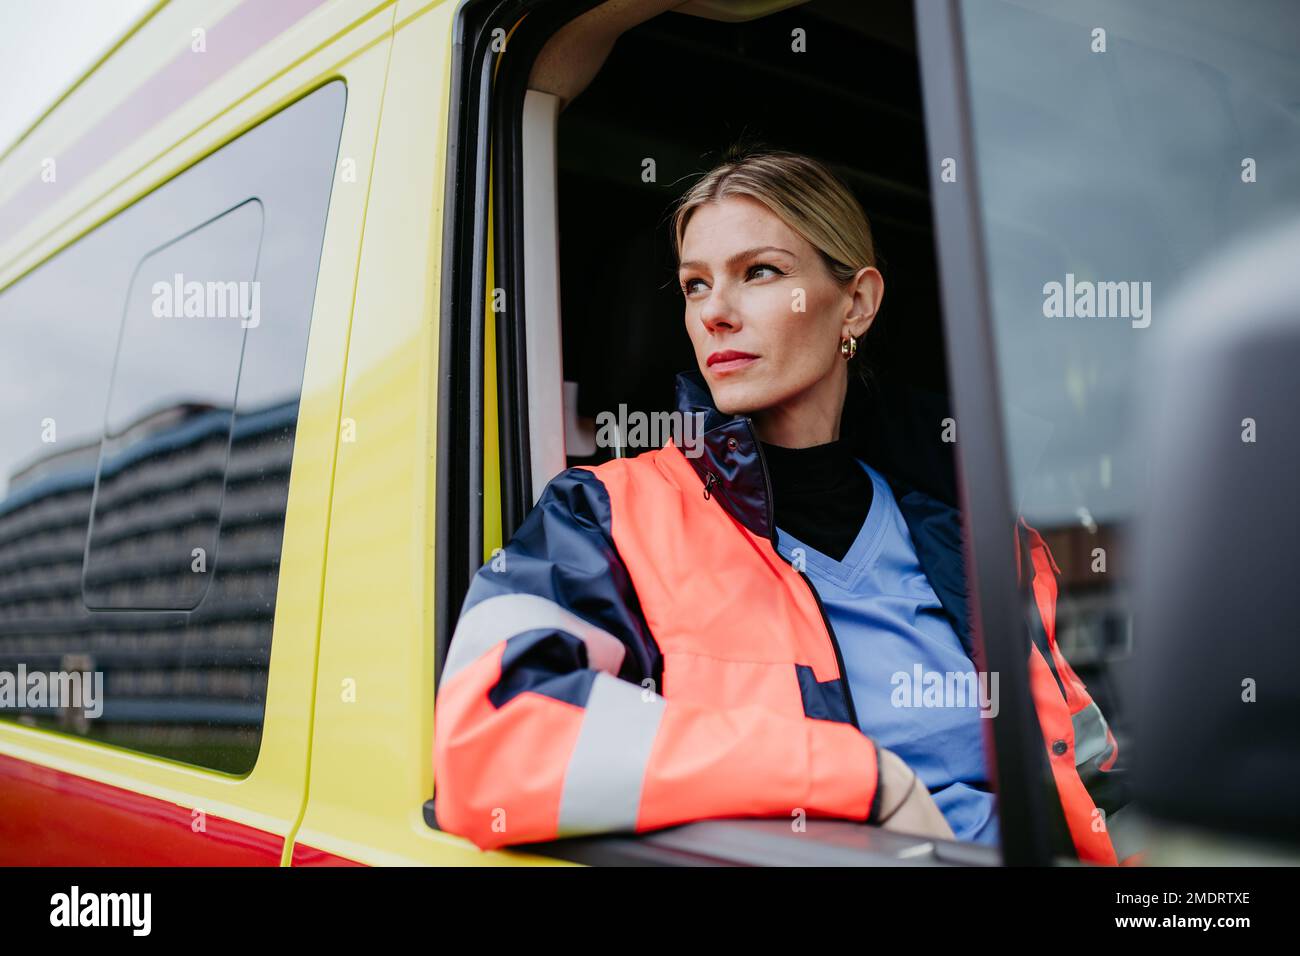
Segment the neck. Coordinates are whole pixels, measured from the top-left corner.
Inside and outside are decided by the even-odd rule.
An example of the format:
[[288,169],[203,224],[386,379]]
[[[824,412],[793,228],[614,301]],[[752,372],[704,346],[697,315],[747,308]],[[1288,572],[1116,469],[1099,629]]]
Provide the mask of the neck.
[[807,389],[777,405],[755,412],[752,416],[759,439],[767,443],[788,448],[803,448],[835,441],[840,437],[840,428],[847,387],[847,376],[843,367],[836,367],[833,373],[823,378]]

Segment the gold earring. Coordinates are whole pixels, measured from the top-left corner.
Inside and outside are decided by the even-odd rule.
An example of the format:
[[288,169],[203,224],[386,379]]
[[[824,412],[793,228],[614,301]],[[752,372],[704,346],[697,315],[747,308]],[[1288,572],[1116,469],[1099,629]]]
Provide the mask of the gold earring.
[[856,337],[850,334],[847,339],[842,339],[840,345],[840,351],[842,356],[847,360],[852,359],[856,352],[857,345],[856,342]]

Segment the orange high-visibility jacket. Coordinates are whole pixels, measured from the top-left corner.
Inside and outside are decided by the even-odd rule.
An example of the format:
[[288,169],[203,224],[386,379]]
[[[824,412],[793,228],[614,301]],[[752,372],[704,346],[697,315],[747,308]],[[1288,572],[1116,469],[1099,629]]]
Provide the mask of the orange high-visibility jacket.
[[[836,640],[810,581],[776,552],[770,485],[751,419],[717,411],[700,374],[692,370],[677,377],[677,412],[702,419],[701,439],[587,467],[571,467],[552,479],[509,543],[477,572],[469,588],[444,666],[436,701],[434,752],[438,825],[485,848],[600,832],[649,830],[708,817],[812,815],[874,821],[879,811],[876,744],[859,728]],[[1029,653],[1032,694],[1069,839],[1081,860],[1114,865],[1117,856],[1101,819],[1125,801],[1116,740],[1096,704],[1055,644],[1056,566],[1041,536],[1020,518],[1015,540],[1039,614]],[[926,574],[972,660],[979,658],[967,618],[961,535],[949,443],[919,441],[918,435],[938,434],[943,413],[882,396],[859,414],[860,456],[887,476]]]

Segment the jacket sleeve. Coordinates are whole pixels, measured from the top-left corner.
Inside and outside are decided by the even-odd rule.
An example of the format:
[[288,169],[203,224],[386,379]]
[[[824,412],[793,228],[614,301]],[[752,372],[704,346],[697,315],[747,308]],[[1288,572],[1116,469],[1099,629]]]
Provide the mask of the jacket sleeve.
[[844,816],[867,820],[876,794],[877,758],[875,744],[852,725],[787,716],[760,704],[715,708],[661,697],[655,685],[659,656],[626,569],[611,540],[609,496],[595,472],[572,467],[552,480],[511,541],[477,572],[468,591],[441,676],[434,721],[435,805],[439,826],[486,849],[580,834],[649,830],[702,818],[729,816]]

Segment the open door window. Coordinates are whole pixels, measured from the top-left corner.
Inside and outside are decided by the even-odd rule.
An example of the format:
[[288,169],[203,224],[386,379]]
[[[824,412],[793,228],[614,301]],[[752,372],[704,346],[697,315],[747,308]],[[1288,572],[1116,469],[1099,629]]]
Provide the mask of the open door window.
[[[885,306],[865,342],[878,362],[918,388],[943,394],[948,388],[913,4],[894,0],[863,9],[851,1],[661,3],[620,4],[624,23],[599,23],[586,39],[562,32],[595,3],[520,3],[488,14],[480,3],[461,10],[453,111],[455,150],[449,162],[444,360],[439,487],[438,660],[444,659],[469,578],[513,534],[549,480],[569,465],[594,463],[644,450],[597,440],[599,415],[671,410],[674,375],[696,363],[685,331],[665,213],[691,176],[700,174],[734,140],[757,140],[818,155],[847,182],[868,210],[890,284]],[[988,846],[912,838],[848,821],[810,820],[797,829],[787,820],[712,820],[641,835],[589,837],[521,846],[522,851],[600,863],[997,864],[1001,855]],[[606,50],[594,65],[568,50]],[[862,147],[860,130],[870,128],[872,149]]]
[[[1180,318],[1167,308],[1183,287],[1236,243],[1295,215],[1300,206],[1300,181],[1263,172],[1291,168],[1300,149],[1300,126],[1294,106],[1300,86],[1300,14],[1292,4],[1262,4],[1245,11],[1223,4],[1090,2],[955,1],[925,5],[919,21],[945,311],[950,318],[948,342],[965,469],[981,476],[967,488],[979,600],[992,668],[1023,682],[1023,622],[1029,619],[1034,641],[1053,644],[1068,666],[1051,671],[1071,698],[1072,747],[1052,755],[1077,771],[1119,861],[1139,861],[1149,834],[1129,801],[1128,770],[1143,758],[1132,741],[1133,646],[1134,528],[1141,499],[1162,492],[1147,486],[1150,453],[1135,430],[1141,410],[1155,402],[1139,360],[1175,339]],[[1038,788],[1003,793],[1005,814],[1023,822],[1004,845],[1009,862],[1044,862],[1060,848],[1051,837],[1054,810]],[[999,768],[1013,780],[1033,780],[1046,728],[1020,709],[998,727]],[[1036,584],[1016,592],[1016,543],[1005,531],[1017,514],[1049,545],[1055,559],[1021,575]],[[1227,457],[1253,442],[1250,412],[1225,408],[1221,421],[1204,423],[1204,441]],[[1197,791],[1203,782],[1162,754],[1160,781]],[[1168,679],[1191,708],[1204,706],[1188,672]],[[1257,288],[1237,289],[1243,313],[1263,299]],[[1038,614],[1048,591],[1055,599],[1051,615]]]

